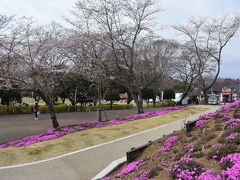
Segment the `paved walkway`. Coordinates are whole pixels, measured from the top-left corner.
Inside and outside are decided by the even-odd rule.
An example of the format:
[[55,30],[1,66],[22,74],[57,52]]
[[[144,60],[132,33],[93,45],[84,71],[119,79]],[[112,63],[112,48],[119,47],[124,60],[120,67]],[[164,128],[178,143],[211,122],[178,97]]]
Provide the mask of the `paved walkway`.
[[[136,147],[142,145],[146,143],[150,140],[155,140],[161,138],[164,134],[168,134],[183,127],[182,120],[178,120],[178,121],[149,130],[114,141],[103,145],[97,146],[76,152],[56,158],[49,160],[41,162],[28,165],[12,167],[13,168],[0,168],[0,175],[1,179],[14,180],[44,180],[50,180],[54,179],[61,180],[89,180],[92,178],[113,161],[122,157],[126,155],[124,154],[132,148],[130,147]],[[214,112],[220,107],[218,106],[206,106],[211,109],[205,113]],[[200,114],[187,118],[187,121],[194,120],[198,118]]]
[[[34,121],[34,116],[31,114],[6,115],[0,115],[0,144],[4,143],[8,141],[15,140],[43,132],[51,128],[52,128],[52,123],[50,117],[51,116],[47,113],[48,114],[41,114],[39,115],[39,119],[38,121]],[[59,124],[62,125],[78,124],[81,121],[90,121],[97,120],[97,113],[96,111],[92,111],[90,112],[82,112],[60,113],[56,113],[58,120]],[[108,118],[116,118],[128,115],[133,115],[137,113],[137,109],[133,108],[135,109],[117,110],[111,110],[106,111]],[[166,107],[162,107],[160,108],[144,108],[145,112],[154,111],[165,108],[168,108]],[[103,120],[105,117],[103,113],[103,115]]]

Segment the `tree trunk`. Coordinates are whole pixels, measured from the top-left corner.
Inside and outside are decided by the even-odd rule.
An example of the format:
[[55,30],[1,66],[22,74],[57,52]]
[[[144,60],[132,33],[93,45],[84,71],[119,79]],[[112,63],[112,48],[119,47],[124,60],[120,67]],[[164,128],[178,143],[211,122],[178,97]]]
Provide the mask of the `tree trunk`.
[[132,100],[132,97],[130,93],[128,92],[127,91],[127,96],[128,96],[127,100],[127,104],[130,104]]
[[55,127],[55,129],[59,127],[59,124],[57,120],[53,105],[50,103],[48,106],[52,121],[53,127],[54,129]]
[[187,93],[183,93],[183,97],[182,95],[181,99],[175,104],[179,106],[180,105],[182,105],[182,101],[188,94]]
[[75,100],[73,98],[69,98],[70,101],[72,105],[75,105]]
[[98,105],[97,104],[97,98],[95,96],[93,102],[94,106]]
[[138,114],[140,114],[144,113],[143,107],[143,103],[142,100],[138,100],[137,105],[138,110]]
[[140,91],[138,95],[136,95],[135,100],[136,98],[135,102],[137,105],[138,110],[138,114],[140,114],[144,113],[143,106],[143,104],[142,95]]
[[112,110],[113,100],[111,100],[110,103],[110,110]]
[[[204,97],[204,103],[207,104],[208,104],[208,100],[207,91],[212,88],[212,87],[216,82],[220,73],[221,62],[220,64],[221,60],[220,62],[220,56],[219,54],[219,59],[217,65],[217,72],[214,78],[214,79],[210,85],[206,87],[203,80],[202,81],[202,85],[204,88],[202,89]],[[203,79],[203,77],[200,78]]]
[[205,104],[208,104],[208,98],[207,91],[203,91],[204,101]]
[[138,93],[138,94],[130,89],[129,88],[129,92],[130,92],[132,97],[134,101],[137,106],[138,114],[144,113],[143,106],[143,102],[142,98],[141,89]]
[[46,95],[42,92],[39,91],[37,92],[43,100],[47,105],[49,109],[49,112],[51,117],[53,128],[55,128],[55,129],[59,127],[59,123],[58,123],[56,115],[54,110],[53,103],[53,99],[51,99],[51,96],[47,95]]
[[155,107],[156,103],[156,99],[154,97],[153,102],[153,107]]
[[63,103],[64,105],[65,103],[65,98],[61,98],[61,99]]

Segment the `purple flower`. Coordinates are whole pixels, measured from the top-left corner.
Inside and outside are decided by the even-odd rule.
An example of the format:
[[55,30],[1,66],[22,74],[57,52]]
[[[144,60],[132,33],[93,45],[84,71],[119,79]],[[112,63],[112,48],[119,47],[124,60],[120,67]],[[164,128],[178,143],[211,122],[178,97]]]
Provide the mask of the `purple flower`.
[[125,174],[127,174],[135,170],[138,170],[139,167],[145,164],[143,161],[144,160],[140,160],[135,162],[129,163],[124,169],[123,167],[122,171],[115,175],[113,176],[118,178]]
[[163,147],[159,150],[156,152],[162,152],[160,151],[164,152],[169,150],[172,146],[172,142],[177,141],[178,140],[178,136],[173,136],[169,138],[165,141],[165,142]]
[[215,171],[212,170],[207,170],[207,171],[202,173],[198,178],[198,180],[222,180],[221,176],[218,174],[213,172]]
[[201,127],[201,129],[204,125],[204,121],[202,120],[198,120],[196,123],[196,127]]
[[223,176],[227,176],[227,179],[230,180],[239,180],[240,178],[240,163],[236,163],[238,164],[234,164],[231,168],[227,168],[227,170],[222,170],[222,174]]

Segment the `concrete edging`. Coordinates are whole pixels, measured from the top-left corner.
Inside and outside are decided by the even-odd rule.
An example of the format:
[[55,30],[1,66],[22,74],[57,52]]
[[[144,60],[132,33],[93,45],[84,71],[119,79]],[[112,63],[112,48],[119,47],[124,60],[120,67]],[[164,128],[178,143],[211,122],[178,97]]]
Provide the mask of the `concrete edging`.
[[108,175],[112,171],[120,165],[126,162],[127,161],[126,157],[127,156],[123,157],[114,161],[110,164],[104,169],[100,172],[94,177],[93,176],[92,180],[95,180],[103,178]]

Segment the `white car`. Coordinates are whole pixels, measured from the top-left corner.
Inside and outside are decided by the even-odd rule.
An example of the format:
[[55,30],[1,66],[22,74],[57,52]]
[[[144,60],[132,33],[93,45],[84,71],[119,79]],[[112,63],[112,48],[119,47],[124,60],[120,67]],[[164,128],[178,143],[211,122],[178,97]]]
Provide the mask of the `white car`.
[[212,104],[217,105],[218,104],[217,99],[218,98],[210,97],[208,100],[208,104]]

